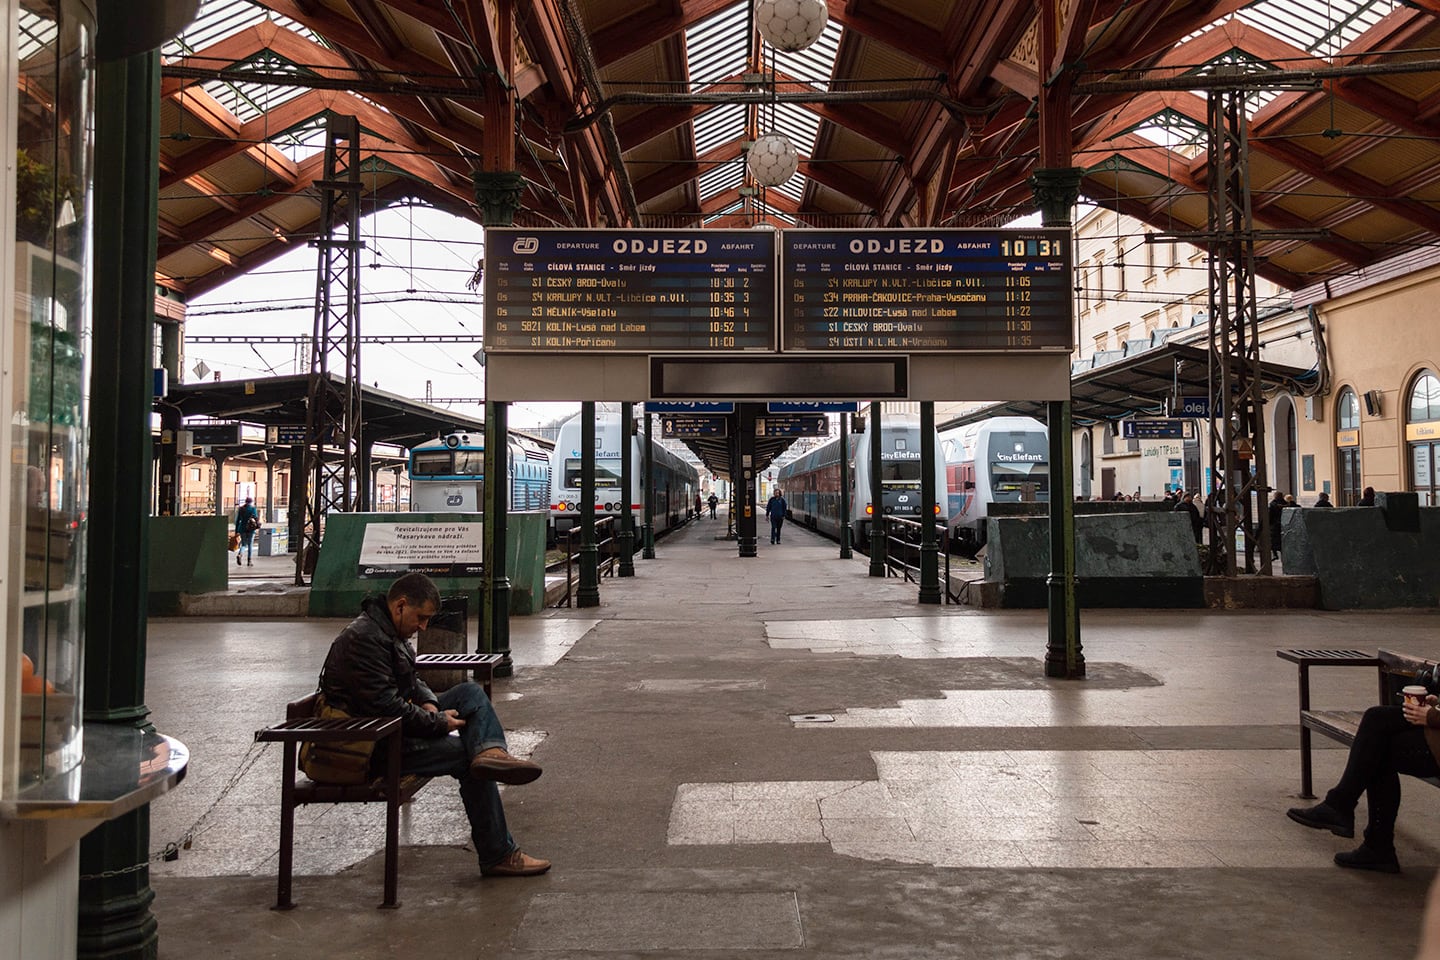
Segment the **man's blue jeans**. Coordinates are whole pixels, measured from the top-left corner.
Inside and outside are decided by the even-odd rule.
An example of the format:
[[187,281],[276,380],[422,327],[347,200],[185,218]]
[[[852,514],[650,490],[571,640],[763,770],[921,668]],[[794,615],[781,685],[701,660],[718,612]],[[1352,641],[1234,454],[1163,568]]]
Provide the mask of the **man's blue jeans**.
[[472,777],[469,764],[472,757],[491,747],[507,748],[504,732],[490,701],[479,684],[465,681],[438,695],[439,710],[456,710],[465,723],[456,736],[428,738],[404,737],[401,772],[427,776],[454,776],[459,782],[459,791],[471,828],[473,843],[482,869],[493,866],[512,852],[516,846],[507,828],[497,783]]

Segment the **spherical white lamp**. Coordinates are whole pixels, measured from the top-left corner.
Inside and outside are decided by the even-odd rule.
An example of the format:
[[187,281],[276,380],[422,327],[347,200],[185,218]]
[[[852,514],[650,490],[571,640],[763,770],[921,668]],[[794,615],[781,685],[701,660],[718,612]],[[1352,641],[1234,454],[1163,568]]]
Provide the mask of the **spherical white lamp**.
[[797,172],[799,159],[797,150],[784,134],[772,133],[758,138],[749,151],[747,161],[750,172],[757,182],[767,187],[776,187],[785,183]]
[[773,46],[783,51],[794,52],[807,48],[819,38],[825,27],[828,19],[828,11],[824,0],[755,0],[755,22],[762,37]]

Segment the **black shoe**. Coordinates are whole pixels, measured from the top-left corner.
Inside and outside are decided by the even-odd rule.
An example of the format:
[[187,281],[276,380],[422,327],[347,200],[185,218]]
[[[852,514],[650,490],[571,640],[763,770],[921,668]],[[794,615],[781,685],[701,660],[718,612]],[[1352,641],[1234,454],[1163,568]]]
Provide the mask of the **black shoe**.
[[1400,869],[1394,848],[1378,850],[1363,843],[1353,851],[1342,851],[1334,855],[1334,860],[1337,865],[1345,868],[1367,870],[1392,874],[1400,873]]
[[1343,814],[1323,802],[1309,808],[1292,808],[1287,811],[1287,816],[1292,820],[1310,828],[1328,830],[1334,834],[1346,838],[1354,838],[1353,814],[1348,816]]

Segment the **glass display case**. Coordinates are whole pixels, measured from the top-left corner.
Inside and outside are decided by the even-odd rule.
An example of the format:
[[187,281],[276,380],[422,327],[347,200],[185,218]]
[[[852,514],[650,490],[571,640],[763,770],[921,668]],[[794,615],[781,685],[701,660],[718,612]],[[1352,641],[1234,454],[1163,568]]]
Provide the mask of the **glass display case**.
[[4,679],[8,709],[5,746],[5,779],[0,791],[13,797],[70,773],[82,760],[83,583],[86,505],[86,356],[90,311],[87,277],[89,241],[93,16],[80,0],[20,0],[18,15],[18,120],[14,145],[16,174],[11,329],[0,345],[5,357],[4,417],[10,428],[9,471],[0,487],[9,516],[6,563],[12,575],[3,579],[7,617]]

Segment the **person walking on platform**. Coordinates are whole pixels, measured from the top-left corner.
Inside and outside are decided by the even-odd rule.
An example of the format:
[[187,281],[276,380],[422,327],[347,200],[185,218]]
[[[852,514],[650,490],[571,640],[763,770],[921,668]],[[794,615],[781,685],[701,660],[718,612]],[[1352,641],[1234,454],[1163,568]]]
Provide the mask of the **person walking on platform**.
[[713,491],[708,498],[708,503],[711,519],[717,518],[717,510],[719,498]]
[[241,555],[245,555],[247,565],[253,566],[253,538],[260,525],[258,510],[253,504],[253,498],[246,497],[242,506],[237,509],[234,525],[234,530],[240,541],[236,554],[237,565],[241,565]]
[[1271,560],[1280,558],[1282,516],[1286,505],[1285,493],[1277,489],[1267,507],[1268,528],[1270,538]]
[[[532,782],[542,774],[540,765],[509,755],[504,731],[491,702],[480,685],[469,681],[457,684],[437,697],[415,672],[415,656],[407,639],[426,626],[441,604],[436,584],[421,573],[409,573],[395,581],[384,598],[368,598],[362,602],[362,613],[333,640],[320,677],[320,688],[327,704],[357,716],[400,717],[402,725],[401,773],[428,776],[450,775],[457,780],[482,875],[501,877],[536,876],[549,870],[551,862],[522,854],[508,830],[497,784],[519,785]],[[382,761],[372,757],[372,772]]]
[[1408,700],[1401,706],[1372,706],[1364,713],[1339,782],[1313,807],[1288,809],[1287,817],[1309,828],[1327,830],[1346,839],[1354,837],[1354,814],[1361,793],[1367,796],[1368,820],[1360,847],[1335,854],[1334,862],[1341,867],[1391,873],[1400,872],[1394,844],[1394,829],[1401,798],[1400,773],[1424,779],[1440,776],[1440,712],[1435,695],[1428,695],[1423,703]]
[[769,520],[771,528],[771,544],[779,544],[781,540],[781,532],[786,516],[788,507],[781,490],[776,489],[767,502],[765,514]]

